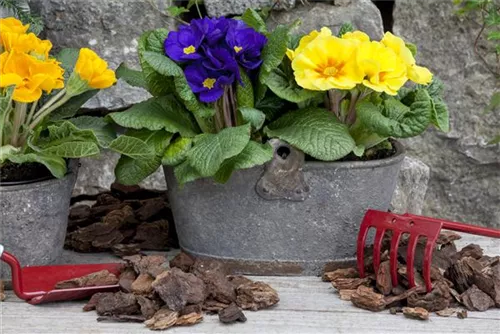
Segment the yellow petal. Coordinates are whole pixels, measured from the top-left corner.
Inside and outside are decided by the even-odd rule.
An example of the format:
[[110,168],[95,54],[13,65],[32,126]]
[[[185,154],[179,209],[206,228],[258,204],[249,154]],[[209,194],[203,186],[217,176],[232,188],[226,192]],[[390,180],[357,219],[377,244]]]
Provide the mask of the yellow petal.
[[13,95],[13,100],[19,102],[26,103],[30,103],[36,101],[41,98],[42,93],[42,89],[38,88],[32,90],[28,88],[24,87],[22,87],[14,90]]
[[19,85],[23,82],[23,78],[20,76],[14,73],[9,73],[5,74],[1,74],[0,77],[0,87],[5,88],[3,87],[8,87],[14,85],[18,86]]
[[424,85],[429,84],[432,80],[433,76],[432,74],[427,68],[415,65],[408,67],[408,78],[418,84],[422,84]]
[[13,17],[7,17],[9,18],[4,18],[0,19],[0,31],[5,32],[11,32],[21,34],[26,33],[26,32],[29,28],[29,24],[25,25],[23,25],[21,21]]
[[348,32],[343,35],[342,36],[343,39],[349,39],[356,40],[362,42],[369,42],[370,40],[369,36],[365,33],[361,31],[354,31],[352,32]]

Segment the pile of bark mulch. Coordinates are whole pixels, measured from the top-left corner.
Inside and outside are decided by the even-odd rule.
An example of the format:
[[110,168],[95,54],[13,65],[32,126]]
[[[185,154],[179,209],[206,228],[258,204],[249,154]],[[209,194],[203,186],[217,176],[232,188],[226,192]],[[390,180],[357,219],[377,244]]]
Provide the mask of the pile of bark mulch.
[[410,288],[408,282],[407,270],[405,262],[408,238],[402,241],[398,250],[398,285],[394,287],[391,281],[389,259],[390,235],[386,235],[383,241],[381,261],[376,280],[373,271],[373,244],[365,248],[365,269],[368,273],[366,278],[360,278],[356,268],[348,268],[324,273],[323,280],[331,282],[342,300],[350,301],[357,307],[373,311],[381,311],[389,308],[391,314],[401,313],[410,318],[427,320],[431,311],[440,316],[447,317],[455,315],[462,319],[467,317],[467,311],[485,311],[490,308],[500,308],[500,256],[491,257],[484,255],[481,247],[475,244],[470,244],[458,251],[453,241],[462,238],[457,233],[446,231],[440,235],[433,256],[431,272],[432,291],[427,293],[422,276],[422,264],[425,244],[425,240],[418,241],[415,259],[415,277],[416,287]]
[[84,311],[96,310],[99,321],[142,322],[152,330],[166,329],[175,326],[193,325],[202,321],[205,313],[217,313],[222,323],[245,322],[246,320],[243,310],[255,311],[273,306],[280,301],[277,292],[266,283],[251,280],[243,276],[229,276],[222,262],[207,260],[196,260],[181,252],[168,264],[165,257],[154,255],[150,256],[136,255],[124,257],[126,264],[122,269],[119,278],[107,271],[102,271],[79,278],[57,283],[56,288],[63,288],[106,285],[119,283],[120,292],[96,293],[83,308]]
[[[69,214],[68,228],[65,243],[65,248],[81,252],[90,252],[111,251],[120,256],[133,255],[142,250],[166,250],[170,247],[178,248],[178,243],[172,216],[165,192],[144,189],[138,186],[125,186],[114,183],[109,191],[93,196],[80,196],[73,200],[73,204]],[[81,204],[83,202],[88,203],[93,200],[93,205]]]

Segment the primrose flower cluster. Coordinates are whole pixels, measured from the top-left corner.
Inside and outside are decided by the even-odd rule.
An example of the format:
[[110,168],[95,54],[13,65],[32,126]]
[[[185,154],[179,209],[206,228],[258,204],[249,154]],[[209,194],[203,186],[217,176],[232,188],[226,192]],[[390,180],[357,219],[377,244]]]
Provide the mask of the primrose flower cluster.
[[178,30],[170,32],[164,43],[166,56],[180,64],[185,65],[184,72],[188,83],[193,92],[198,94],[200,101],[208,103],[215,102],[223,95],[225,87],[231,85],[236,81],[241,82],[240,75],[240,67],[249,73],[257,69],[262,63],[261,52],[267,41],[266,37],[239,20],[220,17],[222,18],[205,18],[192,20],[189,25],[181,25]]
[[[50,57],[49,53],[52,48],[52,43],[48,40],[41,40],[33,33],[28,33],[29,25],[24,25],[15,17],[0,19],[0,89],[15,85],[12,100],[22,103],[31,103],[39,100],[43,92],[50,94],[53,90],[63,89],[65,85],[64,80],[64,71],[57,60]],[[107,88],[116,82],[115,73],[107,68],[107,63],[101,59],[91,49],[81,49],[73,77],[73,82],[81,81],[76,89],[67,91],[73,96],[78,95],[86,90],[93,89]]]
[[390,95],[396,95],[399,89],[409,80],[421,84],[429,84],[432,80],[432,74],[427,68],[416,65],[415,57],[402,39],[387,32],[381,41],[371,41],[368,35],[360,31],[348,32],[340,38],[332,35],[331,30],[325,27],[318,31],[314,31],[302,38],[296,50],[287,50],[287,56],[291,61],[297,83],[302,87],[307,89],[324,91],[332,89],[350,90],[361,84],[378,92],[384,92]]

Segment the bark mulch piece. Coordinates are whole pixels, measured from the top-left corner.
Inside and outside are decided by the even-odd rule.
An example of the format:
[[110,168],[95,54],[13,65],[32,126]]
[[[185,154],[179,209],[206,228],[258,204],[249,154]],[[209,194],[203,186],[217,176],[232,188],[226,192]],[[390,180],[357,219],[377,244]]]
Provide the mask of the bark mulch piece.
[[340,299],[349,301],[357,307],[376,312],[389,309],[392,314],[402,313],[409,318],[428,320],[430,312],[436,312],[438,316],[449,317],[455,315],[461,319],[467,318],[467,311],[484,311],[495,306],[500,308],[500,256],[491,257],[483,254],[483,250],[477,244],[470,244],[458,251],[453,242],[461,238],[456,232],[443,231],[439,237],[434,250],[430,275],[433,289],[428,293],[424,284],[421,264],[426,243],[426,239],[419,239],[417,243],[415,258],[414,274],[416,286],[409,289],[407,266],[405,262],[408,237],[402,237],[398,251],[398,285],[394,287],[390,275],[390,264],[387,250],[391,240],[387,235],[383,238],[381,250],[381,260],[376,281],[373,274],[373,245],[368,245],[365,249],[365,269],[368,276],[360,279],[356,268],[346,268],[324,273],[321,280],[329,282],[337,289]]
[[153,255],[149,256],[137,255],[125,257],[126,265],[122,268],[120,276],[117,280],[122,291],[116,292],[96,293],[83,308],[84,311],[96,310],[99,317],[97,321],[142,322],[149,328],[155,330],[167,329],[174,326],[185,326],[194,325],[202,321],[204,313],[218,313],[220,321],[224,323],[239,322],[246,322],[246,317],[241,309],[257,310],[270,307],[280,301],[277,292],[267,284],[262,282],[255,282],[243,276],[228,276],[227,271],[223,263],[217,261],[195,260],[185,254],[181,254],[171,262],[177,266],[167,267],[165,257]]
[[[127,256],[136,254],[142,250],[166,250],[170,247],[177,247],[178,243],[175,229],[172,222],[172,215],[165,192],[143,189],[137,186],[124,186],[116,183],[111,186],[111,191],[102,193],[92,197],[96,202],[89,207],[88,196],[80,196],[85,202],[76,202],[70,210],[65,247],[80,252],[92,252],[112,250],[119,256]],[[124,246],[129,244],[135,245],[128,248]]]
[[61,281],[55,284],[55,289],[66,289],[84,287],[97,286],[114,285],[118,283],[118,278],[112,273],[107,270],[103,270],[98,272],[92,273],[85,276],[80,277],[68,280]]
[[180,269],[185,272],[190,272],[193,265],[194,265],[195,259],[189,255],[183,252],[181,252],[172,259],[169,263],[170,267],[172,268],[176,267]]

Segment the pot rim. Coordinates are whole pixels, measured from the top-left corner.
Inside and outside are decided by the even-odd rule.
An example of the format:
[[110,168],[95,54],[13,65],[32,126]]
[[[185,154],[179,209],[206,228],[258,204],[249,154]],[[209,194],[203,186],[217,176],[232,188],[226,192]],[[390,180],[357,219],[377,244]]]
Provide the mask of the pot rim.
[[45,186],[49,184],[59,182],[64,180],[71,176],[79,166],[79,159],[70,159],[67,164],[67,171],[64,177],[60,179],[58,179],[51,175],[27,181],[18,181],[4,182],[0,183],[0,191],[11,191],[22,190],[26,188],[41,187]]
[[402,161],[405,157],[406,150],[404,146],[397,140],[393,140],[394,145],[396,150],[395,154],[387,158],[365,161],[344,161],[340,162],[334,161],[330,162],[316,161],[306,161],[304,165],[304,170],[309,169],[333,168],[340,169],[360,169],[373,168],[387,166],[396,164]]

